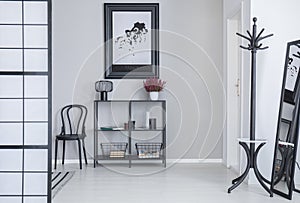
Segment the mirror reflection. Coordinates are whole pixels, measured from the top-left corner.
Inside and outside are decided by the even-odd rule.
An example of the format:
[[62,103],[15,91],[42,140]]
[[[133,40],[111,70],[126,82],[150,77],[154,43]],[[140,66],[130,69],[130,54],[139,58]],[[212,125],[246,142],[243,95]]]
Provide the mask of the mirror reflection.
[[300,192],[300,149],[299,151],[300,144],[298,139],[298,145],[297,150],[298,148],[297,152],[298,151],[297,153],[296,160],[295,172],[294,177],[294,191],[298,192],[299,194]]
[[[296,155],[295,146],[297,144],[297,139],[298,133],[295,132],[299,129],[296,122],[296,117],[298,110],[298,105],[296,101],[299,83],[300,53],[300,41],[296,41],[288,43],[284,75],[282,95],[282,101],[280,105],[279,118],[277,131],[275,153],[273,167],[273,174],[271,187],[274,192],[283,196],[290,199],[294,188],[294,169],[296,159],[295,158]],[[298,174],[299,172],[295,173]]]
[[292,160],[294,148],[291,138],[291,129],[292,113],[294,109],[292,105],[285,103],[283,103],[282,110],[282,115],[280,124],[279,135],[279,140],[277,146],[277,152],[276,156],[275,169],[274,184],[276,189],[280,189],[280,191],[287,193],[289,192],[290,178],[290,171]]

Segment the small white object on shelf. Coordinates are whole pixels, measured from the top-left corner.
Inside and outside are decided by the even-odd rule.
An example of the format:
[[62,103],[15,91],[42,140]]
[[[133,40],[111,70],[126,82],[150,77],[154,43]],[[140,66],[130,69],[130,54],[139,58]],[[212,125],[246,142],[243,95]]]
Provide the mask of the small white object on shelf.
[[149,122],[150,116],[150,112],[146,112],[146,118],[145,127],[148,128],[149,128]]
[[122,127],[115,127],[111,129],[115,130],[124,130],[124,128]]

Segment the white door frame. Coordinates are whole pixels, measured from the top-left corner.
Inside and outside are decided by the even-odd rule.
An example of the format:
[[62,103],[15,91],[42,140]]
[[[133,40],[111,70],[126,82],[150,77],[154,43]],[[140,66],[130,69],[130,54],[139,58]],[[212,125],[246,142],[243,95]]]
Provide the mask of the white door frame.
[[[224,82],[226,90],[226,113],[227,111],[226,118],[226,122],[224,131],[223,158],[223,162],[229,169],[234,159],[232,156],[230,150],[233,146],[237,150],[236,153],[238,153],[238,168],[235,168],[234,172],[240,173],[241,169],[241,152],[237,141],[228,133],[229,129],[228,114],[228,107],[230,100],[228,100],[229,93],[228,92],[228,88],[233,88],[228,86],[228,77],[231,73],[230,65],[229,60],[228,46],[230,39],[228,35],[230,23],[233,23],[236,17],[237,17],[240,22],[240,32],[244,31],[243,30],[243,2],[241,2],[231,15],[228,16],[225,22],[226,24],[226,29],[224,34],[226,35],[225,40],[225,56],[224,54],[225,59],[224,63],[225,67]],[[244,102],[243,86],[244,79],[243,70],[243,55],[240,51],[239,60],[240,68],[239,72],[240,84],[240,116],[239,114],[240,119],[239,123],[240,127],[240,133],[239,137],[242,137],[241,133],[243,132],[243,115],[244,105],[243,100]]]

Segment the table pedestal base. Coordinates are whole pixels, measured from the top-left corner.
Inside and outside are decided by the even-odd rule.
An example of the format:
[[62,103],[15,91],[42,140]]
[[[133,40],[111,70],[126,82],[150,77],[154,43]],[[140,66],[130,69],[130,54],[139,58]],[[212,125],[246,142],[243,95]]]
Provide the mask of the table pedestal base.
[[[269,181],[262,176],[257,167],[257,157],[259,150],[267,143],[263,143],[259,144],[259,145],[253,154],[253,157],[250,151],[250,149],[246,143],[241,141],[238,143],[242,146],[246,153],[247,157],[247,165],[245,170],[242,175],[232,181],[232,185],[233,184],[228,190],[228,193],[231,193],[231,191],[238,187],[245,179],[247,176],[251,168],[254,170],[255,175],[257,179],[261,185],[270,195],[270,197],[273,197],[273,194],[271,190],[266,185],[264,182],[270,184],[270,181]],[[255,145],[255,143],[250,143],[250,145]]]

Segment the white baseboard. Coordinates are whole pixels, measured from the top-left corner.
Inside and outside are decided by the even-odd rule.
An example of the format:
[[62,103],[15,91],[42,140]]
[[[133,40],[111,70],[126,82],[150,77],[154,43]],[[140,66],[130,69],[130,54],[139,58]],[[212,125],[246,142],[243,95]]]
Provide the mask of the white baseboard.
[[[198,164],[207,163],[222,163],[222,159],[167,159],[167,163],[187,164],[193,164],[200,163]],[[72,164],[80,162],[77,160],[79,159],[66,159],[65,162],[65,164]],[[88,163],[93,163],[93,159],[88,159]],[[57,160],[58,163],[61,163],[61,160]],[[52,164],[54,164],[54,160],[52,160]],[[124,162],[126,160],[120,160]],[[84,163],[84,160],[81,161]],[[115,162],[117,162],[116,160]]]
[[200,163],[222,163],[222,159],[167,159],[167,163],[174,163],[185,164]]

